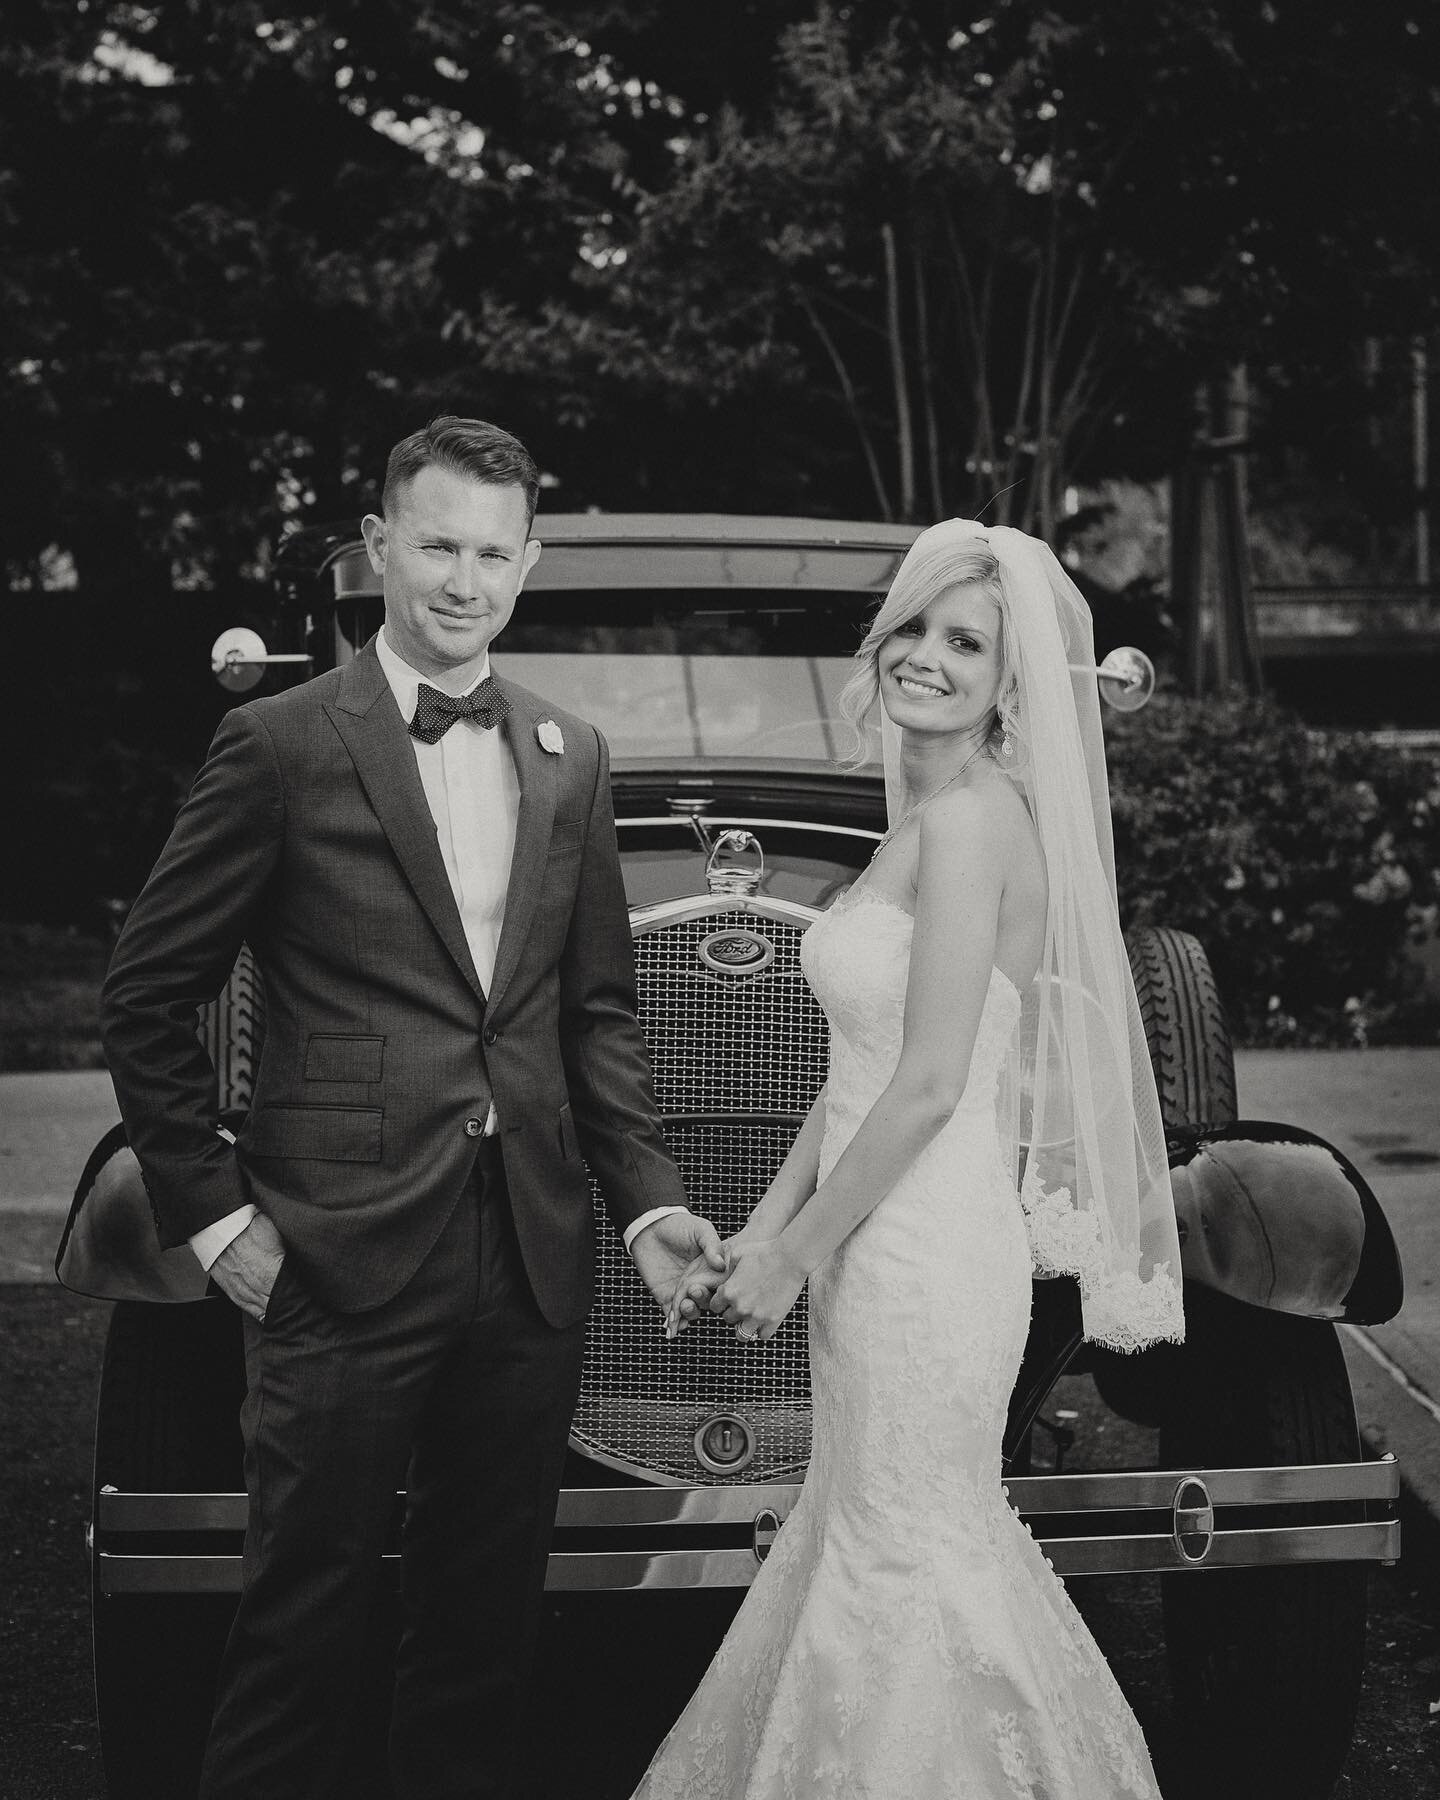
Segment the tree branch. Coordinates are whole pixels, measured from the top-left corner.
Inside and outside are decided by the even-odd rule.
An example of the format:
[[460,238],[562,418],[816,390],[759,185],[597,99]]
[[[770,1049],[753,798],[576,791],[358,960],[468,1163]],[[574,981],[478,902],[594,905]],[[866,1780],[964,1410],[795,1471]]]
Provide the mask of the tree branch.
[[893,225],[887,220],[881,227],[886,279],[886,314],[891,376],[895,410],[897,447],[899,464],[899,505],[902,519],[914,519],[916,507],[913,422],[903,347],[896,238]]
[[911,259],[921,391],[926,436],[927,470],[932,518],[940,518],[944,511],[940,465],[939,432],[935,398],[935,382],[927,300],[925,267],[918,240],[912,240]]
[[882,518],[886,522],[894,522],[894,509],[886,488],[873,442],[859,406],[855,389],[844,360],[831,334],[825,326],[809,297],[798,287],[792,290],[797,302],[820,341],[836,373],[847,409],[858,434]]

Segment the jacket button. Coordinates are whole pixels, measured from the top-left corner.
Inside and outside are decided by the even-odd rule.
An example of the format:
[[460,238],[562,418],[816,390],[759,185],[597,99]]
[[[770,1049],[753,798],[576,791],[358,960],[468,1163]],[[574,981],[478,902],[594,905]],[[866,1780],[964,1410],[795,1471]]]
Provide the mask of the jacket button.
[[463,1130],[466,1136],[472,1138],[477,1138],[481,1136],[484,1129],[482,1121],[476,1117],[469,1117],[464,1122]]
[[497,1041],[500,1034],[498,1030],[492,1027],[486,1029],[483,1035],[483,1041],[487,1046],[492,1045]]

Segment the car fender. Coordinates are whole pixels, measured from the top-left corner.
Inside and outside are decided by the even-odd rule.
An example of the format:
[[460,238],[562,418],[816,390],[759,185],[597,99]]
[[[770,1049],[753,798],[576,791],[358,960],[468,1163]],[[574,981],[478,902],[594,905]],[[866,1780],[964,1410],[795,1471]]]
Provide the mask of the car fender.
[[128,1144],[123,1125],[117,1124],[100,1139],[83,1169],[55,1257],[56,1278],[70,1291],[97,1299],[173,1303],[204,1299],[210,1282],[188,1244],[162,1250],[138,1161]]
[[1227,1125],[1168,1131],[1170,1168],[1185,1277],[1221,1293],[1269,1310],[1325,1320],[1380,1323],[1396,1315],[1403,1300],[1403,1277],[1394,1238],[1385,1215],[1364,1177],[1340,1151],[1315,1134],[1293,1126],[1263,1121],[1239,1121]]

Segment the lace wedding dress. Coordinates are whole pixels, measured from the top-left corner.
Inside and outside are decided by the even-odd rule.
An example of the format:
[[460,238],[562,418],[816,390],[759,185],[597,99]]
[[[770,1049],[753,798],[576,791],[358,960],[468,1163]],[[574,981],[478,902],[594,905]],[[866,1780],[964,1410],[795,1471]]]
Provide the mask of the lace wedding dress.
[[[692,1701],[657,1753],[634,1800],[1115,1800],[1121,1795],[1159,1799],[1141,1732],[1093,1640],[1001,1487],[1001,1436],[1029,1325],[1031,1257],[1012,1172],[1002,1166],[994,1112],[997,1073],[1021,1006],[1015,988],[998,969],[993,971],[964,1095],[954,1115],[901,1180],[809,1281],[814,1447],[802,1493]],[[899,1056],[912,921],[906,912],[863,887],[834,906],[805,935],[801,964],[831,1023],[831,1055],[820,1178],[827,1173],[890,1078]]]

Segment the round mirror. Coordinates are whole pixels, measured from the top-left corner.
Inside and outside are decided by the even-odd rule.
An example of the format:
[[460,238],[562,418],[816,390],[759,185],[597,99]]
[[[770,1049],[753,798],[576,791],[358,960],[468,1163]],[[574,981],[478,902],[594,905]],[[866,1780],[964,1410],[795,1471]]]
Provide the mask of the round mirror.
[[1155,666],[1147,654],[1137,648],[1125,646],[1114,649],[1103,659],[1097,671],[1102,700],[1120,712],[1133,712],[1143,707],[1153,695],[1156,679]]
[[266,645],[258,633],[246,627],[234,627],[222,632],[212,648],[211,659],[212,672],[223,687],[232,692],[245,692],[255,687],[263,678],[266,661]]

